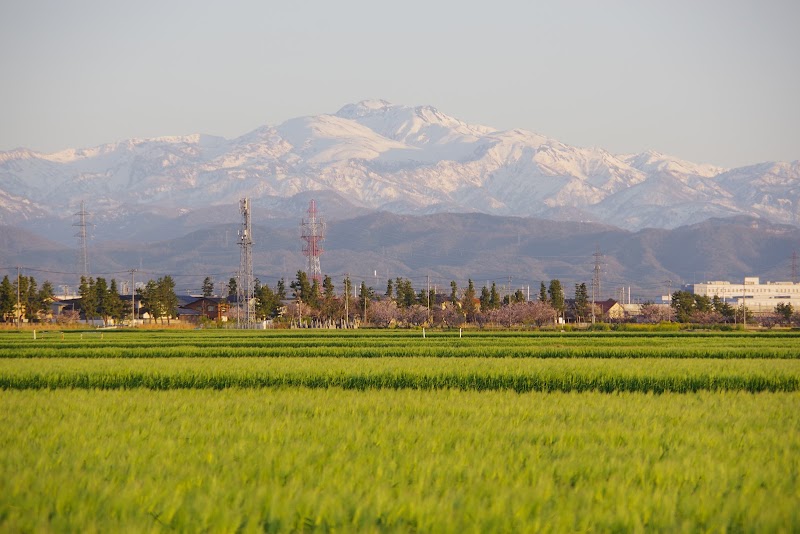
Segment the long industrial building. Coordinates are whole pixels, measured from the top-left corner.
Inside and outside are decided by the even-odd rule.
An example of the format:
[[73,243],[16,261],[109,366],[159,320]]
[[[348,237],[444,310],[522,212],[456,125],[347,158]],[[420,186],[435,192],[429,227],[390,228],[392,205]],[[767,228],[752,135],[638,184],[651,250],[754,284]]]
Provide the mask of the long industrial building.
[[748,309],[755,313],[774,311],[775,307],[780,303],[790,303],[795,308],[800,308],[800,283],[796,283],[784,281],[761,283],[759,277],[745,277],[743,283],[732,283],[728,281],[709,281],[702,283],[695,283],[692,287],[692,292],[697,295],[703,295],[711,298],[717,296],[727,302],[740,306],[744,300]]

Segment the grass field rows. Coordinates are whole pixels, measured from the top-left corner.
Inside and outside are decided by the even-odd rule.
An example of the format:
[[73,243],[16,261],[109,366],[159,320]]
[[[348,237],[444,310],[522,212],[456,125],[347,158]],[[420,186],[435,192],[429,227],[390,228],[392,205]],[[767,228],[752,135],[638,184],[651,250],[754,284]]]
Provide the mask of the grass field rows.
[[559,360],[555,359],[419,358],[392,358],[368,359],[319,357],[315,358],[240,358],[103,359],[13,359],[0,361],[0,389],[44,389],[67,388],[98,389],[202,389],[284,387],[363,389],[437,389],[539,391],[588,391],[689,392],[703,390],[800,391],[800,360],[757,360],[571,359]]
[[0,332],[0,531],[93,532],[123,531],[304,532],[501,532],[630,531],[796,532],[800,523],[800,334],[743,332],[698,334],[463,332],[383,331],[137,331],[69,332]]

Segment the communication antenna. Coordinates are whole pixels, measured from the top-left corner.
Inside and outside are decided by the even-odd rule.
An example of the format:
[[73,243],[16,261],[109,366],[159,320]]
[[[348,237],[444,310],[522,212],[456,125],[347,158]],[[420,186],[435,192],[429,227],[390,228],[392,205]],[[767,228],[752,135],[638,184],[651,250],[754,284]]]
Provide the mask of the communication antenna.
[[595,323],[595,302],[600,299],[601,291],[601,281],[600,277],[601,273],[601,267],[603,255],[600,251],[599,246],[598,246],[595,253],[593,253],[594,258],[594,267],[591,287],[592,285],[592,323]]
[[78,261],[77,270],[80,275],[86,278],[89,278],[89,262],[87,236],[87,227],[94,225],[88,221],[89,215],[85,208],[85,201],[81,200],[80,211],[73,215],[78,218],[73,225],[79,229],[74,236],[78,238],[79,244]]
[[237,284],[237,309],[240,305],[244,304],[243,315],[243,324],[245,328],[250,328],[252,321],[251,306],[253,299],[253,274],[252,251],[253,242],[252,239],[251,210],[249,198],[244,198],[240,200],[240,210],[242,217],[241,229],[239,231],[239,244],[241,248],[240,259],[240,265]]
[[303,247],[303,255],[308,258],[308,262],[307,273],[310,279],[321,283],[322,279],[320,263],[320,257],[323,251],[320,243],[324,240],[325,222],[317,216],[317,209],[315,200],[311,199],[309,205],[306,218],[302,219],[301,226],[301,238],[305,243]]

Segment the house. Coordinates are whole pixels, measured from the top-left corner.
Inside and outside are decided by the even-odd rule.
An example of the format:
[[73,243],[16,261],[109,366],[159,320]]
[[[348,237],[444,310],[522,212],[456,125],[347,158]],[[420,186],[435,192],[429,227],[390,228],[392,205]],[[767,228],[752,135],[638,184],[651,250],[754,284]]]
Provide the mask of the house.
[[605,301],[595,301],[596,311],[600,317],[609,321],[619,321],[624,320],[626,316],[624,307],[620,303],[613,299],[609,299]]
[[178,311],[179,319],[197,319],[201,317],[220,322],[227,320],[227,312],[229,308],[229,304],[227,298],[213,297],[201,297],[182,304]]

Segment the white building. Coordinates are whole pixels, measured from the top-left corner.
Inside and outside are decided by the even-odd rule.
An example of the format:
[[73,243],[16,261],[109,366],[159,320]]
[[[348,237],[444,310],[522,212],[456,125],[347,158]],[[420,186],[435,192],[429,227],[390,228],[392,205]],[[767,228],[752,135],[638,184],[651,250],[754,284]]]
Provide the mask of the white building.
[[726,281],[710,281],[703,283],[697,283],[693,285],[693,293],[711,298],[717,296],[727,302],[740,306],[744,300],[748,309],[755,313],[774,311],[775,307],[780,303],[790,303],[795,308],[800,308],[800,283],[786,282],[772,282],[760,283],[759,277],[745,277],[743,283],[733,283]]

